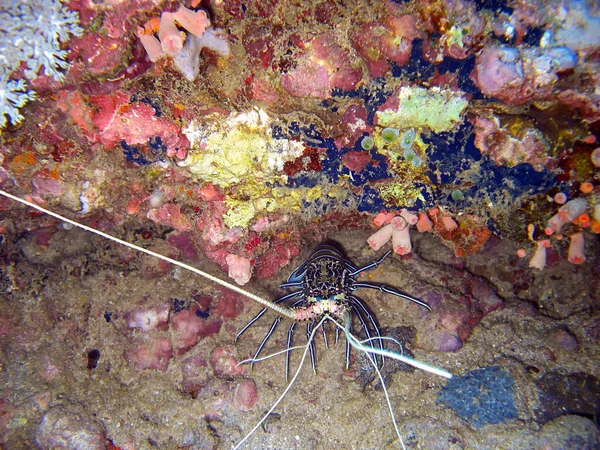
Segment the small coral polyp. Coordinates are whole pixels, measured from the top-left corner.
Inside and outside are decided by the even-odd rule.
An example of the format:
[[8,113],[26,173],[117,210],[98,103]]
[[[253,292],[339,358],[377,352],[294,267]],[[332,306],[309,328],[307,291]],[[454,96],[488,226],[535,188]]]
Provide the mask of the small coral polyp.
[[361,147],[365,150],[371,150],[374,146],[374,140],[373,138],[369,136],[366,136],[362,138],[361,143]]
[[398,129],[394,128],[384,128],[381,133],[382,138],[384,142],[389,144],[390,143],[394,142],[398,137],[400,133]]
[[[562,205],[554,215],[547,221],[544,232],[549,238],[535,241],[536,247],[528,267],[543,270],[546,266],[547,253],[545,248],[551,248],[555,241],[561,242],[567,235],[569,242],[567,260],[573,264],[582,264],[586,261],[585,246],[586,234],[600,234],[600,205],[592,183],[586,183],[592,185],[587,189],[579,189],[585,196],[566,201],[566,195],[560,192],[554,196],[554,202]],[[529,240],[533,241],[535,226],[531,223],[528,227]]]
[[420,136],[414,128],[400,130],[388,127],[383,129],[375,128],[375,147],[378,152],[388,157],[392,166],[397,169],[396,165],[401,162],[410,163],[405,167],[408,169],[417,169],[422,166],[427,145],[421,140]]
[[598,148],[597,148],[592,152],[590,157],[592,164],[596,167],[600,167],[600,147]]
[[402,135],[400,144],[403,149],[407,150],[412,148],[416,138],[416,134],[415,130],[411,128],[411,129],[406,130]]

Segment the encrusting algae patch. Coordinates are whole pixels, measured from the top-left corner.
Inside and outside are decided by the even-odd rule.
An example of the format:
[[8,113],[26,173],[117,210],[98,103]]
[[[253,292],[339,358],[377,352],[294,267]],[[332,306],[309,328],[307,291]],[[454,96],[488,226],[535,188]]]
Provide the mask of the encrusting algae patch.
[[212,125],[192,123],[184,131],[192,146],[187,158],[178,164],[189,170],[200,182],[209,182],[226,190],[227,196],[225,203],[229,208],[222,219],[227,227],[246,227],[259,214],[282,210],[299,212],[304,202],[310,202],[319,198],[330,190],[328,186],[300,187],[292,189],[284,186],[289,180],[283,169],[285,163],[294,160],[303,154],[306,146],[301,141],[283,138],[277,139],[272,136],[272,120],[263,110],[257,109],[252,111],[233,115],[224,121],[215,120]]
[[272,138],[271,119],[263,110],[255,110],[247,113],[236,114],[224,121],[215,120],[212,124],[200,124],[193,122],[183,131],[191,142],[192,148],[186,160],[178,164],[187,168],[202,181],[210,182],[221,187],[228,187],[238,183],[247,183],[249,179],[265,182],[287,182],[287,177],[282,172],[284,163],[302,155],[305,146],[302,142],[285,139],[276,139]]
[[468,101],[460,92],[434,87],[427,89],[415,86],[404,86],[400,88],[398,96],[400,105],[398,109],[387,109],[376,113],[378,125],[382,127],[393,127],[402,129],[411,128],[427,128],[436,133],[452,130],[457,125],[463,122],[462,114],[468,105]]

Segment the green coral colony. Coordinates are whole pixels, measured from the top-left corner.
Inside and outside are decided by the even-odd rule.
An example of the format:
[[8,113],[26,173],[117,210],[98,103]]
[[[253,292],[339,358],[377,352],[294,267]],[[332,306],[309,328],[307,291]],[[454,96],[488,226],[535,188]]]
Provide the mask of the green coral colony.
[[461,190],[457,190],[459,189],[452,191],[451,196],[454,201],[461,201],[465,199],[464,195]]
[[375,143],[373,138],[369,136],[366,136],[362,139],[361,143],[361,147],[365,150],[371,150],[374,146]]
[[421,166],[423,162],[422,158],[419,156],[414,156],[411,162],[412,167],[417,168],[421,167]]
[[400,133],[397,129],[387,127],[389,128],[384,128],[381,133],[382,138],[384,142],[388,144],[394,142],[398,137]]
[[403,134],[401,139],[400,144],[403,149],[408,149],[412,148],[416,138],[416,133],[414,129],[407,129]]

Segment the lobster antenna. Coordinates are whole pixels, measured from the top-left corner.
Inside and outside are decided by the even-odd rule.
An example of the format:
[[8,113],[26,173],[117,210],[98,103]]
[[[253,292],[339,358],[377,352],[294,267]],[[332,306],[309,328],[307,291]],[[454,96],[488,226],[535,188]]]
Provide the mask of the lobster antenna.
[[447,371],[428,364],[386,349],[379,349],[372,347],[367,347],[361,342],[350,332],[351,320],[348,312],[345,310],[344,317],[344,327],[335,321],[333,322],[340,328],[342,328],[349,343],[356,349],[365,353],[379,355],[400,361],[414,367],[448,379],[452,378],[452,374]]
[[[377,374],[384,392],[385,397],[388,408],[394,428],[400,444],[403,450],[407,450],[402,436],[400,432],[391,402],[383,376],[379,367],[373,356],[366,351],[365,350],[365,355],[369,361],[372,365]],[[349,327],[348,325],[345,329],[347,336],[350,334],[347,330]],[[348,314],[346,317],[346,321],[351,320]],[[337,326],[341,325],[335,321],[333,321]]]
[[[310,343],[313,341],[318,329],[323,325],[326,320],[331,320],[326,314],[320,321],[307,338],[307,345],[299,347],[304,349],[300,362],[296,371],[288,385],[276,401],[249,433],[235,446],[233,450],[241,448],[242,444],[250,438],[254,433],[267,419],[275,409],[279,405],[290,390],[298,377],[308,354]],[[292,349],[288,349],[276,354],[285,353]],[[266,358],[276,355],[270,355]],[[246,361],[244,361],[238,364],[239,365]]]
[[60,220],[110,240],[138,251],[160,259],[195,273],[211,281],[246,297],[264,306],[273,310],[279,314],[295,321],[295,316],[292,310],[273,303],[230,283],[194,267],[152,251],[120,239],[55,213],[31,202],[18,197],[4,191],[0,189],[0,194],[15,201],[28,206]]

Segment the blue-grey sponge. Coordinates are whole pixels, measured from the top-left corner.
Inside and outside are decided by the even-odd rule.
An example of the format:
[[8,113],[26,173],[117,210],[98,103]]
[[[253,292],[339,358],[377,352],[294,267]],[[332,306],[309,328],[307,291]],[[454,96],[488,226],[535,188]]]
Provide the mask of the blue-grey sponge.
[[453,377],[446,386],[438,392],[437,402],[451,409],[460,417],[473,426],[478,428],[489,424],[496,424],[516,418],[518,413],[514,403],[514,380],[510,373],[496,366],[474,370],[461,376]]

